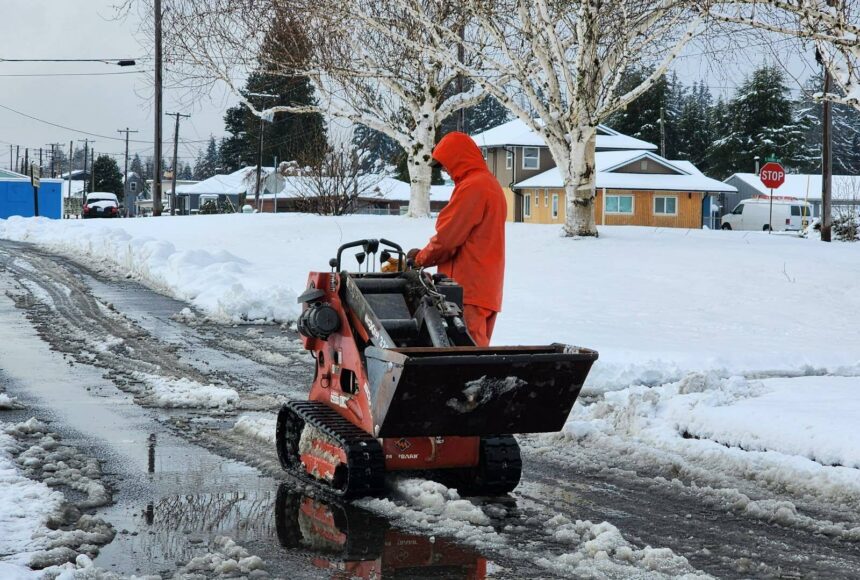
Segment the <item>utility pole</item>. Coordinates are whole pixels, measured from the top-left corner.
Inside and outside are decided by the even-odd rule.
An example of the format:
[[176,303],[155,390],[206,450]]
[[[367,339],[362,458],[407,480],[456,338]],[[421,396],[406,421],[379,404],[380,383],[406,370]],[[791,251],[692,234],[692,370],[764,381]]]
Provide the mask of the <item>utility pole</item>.
[[[264,120],[262,114],[260,117],[260,125],[258,161],[257,167],[256,178],[255,206],[258,211],[263,211],[260,204],[261,182],[262,160],[263,154]],[[264,98],[278,98],[279,95],[263,93],[247,93],[248,96],[252,96]]]
[[68,166],[68,180],[67,178],[68,186],[68,193],[67,197],[69,200],[69,205],[71,205],[72,193],[72,179],[73,157],[73,141],[70,141],[69,151]]
[[161,0],[154,0],[155,36],[154,40],[155,44],[154,50],[155,54],[154,71],[154,125],[154,153],[153,198],[153,216],[160,216],[162,212],[162,169],[161,165],[162,147],[162,92],[163,88],[162,77],[162,19]]
[[130,210],[129,200],[127,199],[128,195],[128,158],[129,138],[129,134],[139,132],[136,130],[130,130],[128,127],[124,130],[118,130],[116,132],[125,133],[125,146],[124,163],[123,186],[126,218],[131,215]]
[[178,146],[179,124],[180,117],[190,118],[190,115],[188,115],[177,113],[167,113],[167,116],[174,116],[175,118],[174,144],[172,170],[171,193],[170,201],[171,213],[173,215],[177,215],[176,206],[177,199],[176,192],[176,183],[178,170],[177,166],[178,158]]
[[[831,242],[831,204],[832,182],[832,143],[831,132],[832,125],[831,102],[825,98],[823,103],[822,166],[822,200],[820,228],[821,240],[825,242]],[[828,67],[824,63],[824,91],[825,97],[830,93],[832,86],[832,80]]]
[[60,151],[61,143],[50,143],[46,145],[51,146],[51,176],[53,179],[56,175],[56,166],[55,159]]
[[85,139],[78,141],[84,143],[84,154],[83,158],[84,162],[83,166],[84,180],[84,187],[82,193],[82,207],[83,205],[83,201],[85,197],[87,186],[86,178],[88,158],[89,156],[89,151],[88,146],[91,140]]
[[660,112],[660,116],[659,120],[660,124],[660,142],[661,156],[665,158],[666,154],[665,126],[665,107],[661,107]]
[[95,154],[94,147],[91,151],[91,165],[90,188],[90,193],[96,190],[95,189]]
[[10,163],[9,167],[10,171],[14,171],[13,158],[13,151],[14,145],[10,144]]
[[[15,149],[16,153],[15,154],[15,171],[18,171],[19,167],[20,150],[20,146],[16,144]],[[19,173],[21,173],[20,170]]]

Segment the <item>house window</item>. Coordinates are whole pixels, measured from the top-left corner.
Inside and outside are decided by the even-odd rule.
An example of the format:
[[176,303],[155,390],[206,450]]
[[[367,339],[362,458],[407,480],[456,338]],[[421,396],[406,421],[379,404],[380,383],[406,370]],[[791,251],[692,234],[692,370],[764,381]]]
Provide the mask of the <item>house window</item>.
[[538,169],[540,164],[539,162],[540,150],[538,147],[523,147],[522,150],[523,154],[522,167],[524,169]]
[[646,159],[644,159],[640,161],[640,170],[643,171],[647,171],[648,169],[648,160]]
[[132,193],[136,192],[136,185],[137,185],[136,181],[131,181],[129,185],[130,189],[130,190]]
[[509,170],[513,168],[514,159],[514,155],[512,150],[506,150],[506,169],[508,169]]
[[553,194],[552,199],[552,218],[554,219],[558,218],[559,212],[559,194]]
[[549,195],[548,190],[545,190],[544,193],[544,205],[545,207],[549,207]]
[[677,215],[677,196],[654,196],[654,214],[661,215]]
[[633,195],[610,195],[606,197],[606,213],[611,214],[633,214]]
[[525,217],[531,217],[531,195],[527,193],[524,197],[523,211]]

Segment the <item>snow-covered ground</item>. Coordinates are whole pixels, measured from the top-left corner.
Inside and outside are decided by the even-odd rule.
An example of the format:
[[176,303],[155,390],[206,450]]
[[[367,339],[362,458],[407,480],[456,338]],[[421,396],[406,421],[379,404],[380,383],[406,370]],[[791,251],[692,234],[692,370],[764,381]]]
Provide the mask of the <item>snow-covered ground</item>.
[[[535,437],[525,443],[527,451],[574,461],[580,448],[600,449],[601,461],[641,461],[643,465],[665,464],[699,482],[731,477],[788,493],[832,499],[854,508],[860,506],[860,424],[856,420],[860,405],[860,245],[821,242],[762,233],[618,227],[603,227],[600,239],[576,240],[561,238],[559,226],[508,224],[505,298],[494,344],[569,343],[596,349],[601,353],[587,384],[588,398],[576,405],[563,434]],[[186,301],[211,318],[290,321],[299,312],[294,298],[304,290],[308,271],[325,269],[339,244],[368,236],[397,240],[406,248],[422,246],[433,232],[433,221],[391,217],[357,216],[330,218],[297,214],[216,216],[104,221],[61,221],[13,219],[0,223],[0,237],[30,242],[142,282]],[[482,530],[481,516],[443,489],[402,483],[399,497],[367,505],[420,525],[456,522],[463,535]],[[836,523],[823,529],[788,502],[755,501],[742,493],[714,487],[710,501],[732,506],[752,517],[809,528],[813,531],[854,539],[860,538],[860,529]],[[688,572],[669,556],[632,551],[614,531],[589,522],[559,522],[557,530],[607,542],[611,559],[640,562],[655,558],[666,574]],[[247,414],[239,419],[234,430],[265,440],[271,438],[272,420]],[[577,557],[569,562],[544,562],[546,569],[576,571]],[[424,503],[442,497],[438,513]],[[207,400],[217,400],[223,393],[209,393]]]

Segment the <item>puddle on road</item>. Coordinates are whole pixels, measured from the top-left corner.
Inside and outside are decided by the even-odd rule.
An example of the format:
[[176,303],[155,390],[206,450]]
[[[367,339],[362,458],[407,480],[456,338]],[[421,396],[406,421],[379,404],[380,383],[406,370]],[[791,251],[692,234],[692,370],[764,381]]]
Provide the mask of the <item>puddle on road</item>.
[[172,414],[136,406],[131,396],[103,377],[101,369],[70,363],[42,341],[17,308],[0,309],[0,342],[4,347],[1,358],[5,388],[50,423],[68,443],[102,460],[105,479],[114,489],[114,504],[96,511],[96,515],[110,522],[118,532],[113,542],[103,547],[94,564],[121,574],[158,574],[169,576],[189,559],[209,552],[215,537],[226,536],[262,559],[273,576],[297,578],[393,577],[484,578],[487,563],[477,552],[444,539],[411,534],[392,527],[388,521],[355,507],[327,503],[293,493],[289,487],[242,463],[223,458],[172,433],[164,424]]

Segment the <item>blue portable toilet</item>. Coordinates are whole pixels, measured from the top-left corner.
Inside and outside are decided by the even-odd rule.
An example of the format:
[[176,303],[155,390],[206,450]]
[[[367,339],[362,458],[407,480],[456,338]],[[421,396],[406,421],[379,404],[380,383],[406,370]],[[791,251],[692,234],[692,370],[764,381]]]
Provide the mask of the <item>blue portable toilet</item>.
[[[33,190],[29,177],[6,170],[0,170],[0,219],[5,219],[12,216],[31,217],[35,216],[35,208]],[[58,179],[41,179],[38,199],[40,216],[59,220],[62,216],[62,181]]]

